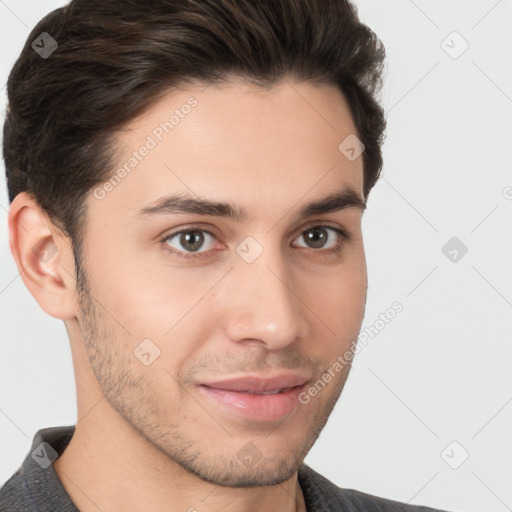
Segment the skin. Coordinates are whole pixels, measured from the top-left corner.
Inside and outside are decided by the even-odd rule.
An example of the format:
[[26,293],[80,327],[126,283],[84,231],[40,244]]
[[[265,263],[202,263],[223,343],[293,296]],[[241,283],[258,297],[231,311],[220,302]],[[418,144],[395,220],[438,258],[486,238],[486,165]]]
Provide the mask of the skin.
[[[249,374],[274,375],[280,371],[307,372],[315,382],[357,338],[365,310],[367,275],[361,227],[362,209],[351,207],[297,221],[297,213],[303,205],[346,186],[363,196],[363,157],[350,162],[337,148],[348,135],[357,133],[345,99],[336,87],[286,80],[265,92],[234,78],[223,85],[173,90],[121,131],[118,140],[120,166],[159,124],[193,95],[199,104],[116,186],[101,199],[87,195],[87,226],[83,254],[87,291],[78,295],[70,242],[26,194],[17,195],[10,208],[10,246],[27,287],[46,313],[65,322],[71,345],[76,380],[78,416],[76,431],[66,451],[53,465],[65,489],[81,511],[232,511],[306,510],[296,471],[324,426],[342,390],[351,365],[346,365],[319,394],[278,422],[259,422],[242,419],[197,391],[196,382]],[[245,223],[210,215],[178,214],[137,218],[136,212],[172,191],[243,206],[249,215]],[[190,261],[166,250],[162,239],[184,227],[211,230],[215,237],[205,234],[201,257]],[[303,233],[324,223],[347,230],[351,240],[343,240],[335,231],[327,230],[326,248],[308,245]],[[250,265],[236,253],[236,246],[250,235],[264,248],[260,256]],[[134,349],[148,337],[160,349],[160,355],[147,367],[134,354]],[[236,453],[251,442],[261,456],[256,462],[242,463]],[[188,253],[178,236],[170,248]],[[341,253],[326,253],[339,242],[343,245]]]

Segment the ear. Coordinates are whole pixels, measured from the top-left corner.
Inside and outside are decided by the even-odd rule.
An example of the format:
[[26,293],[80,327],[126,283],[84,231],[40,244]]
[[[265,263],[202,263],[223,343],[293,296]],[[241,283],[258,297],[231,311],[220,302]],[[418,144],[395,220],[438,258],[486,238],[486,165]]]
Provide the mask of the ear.
[[24,283],[32,295],[44,311],[53,317],[65,320],[77,317],[78,305],[76,294],[76,284],[73,254],[69,237],[64,236],[32,197],[23,192],[15,197],[10,206],[8,219],[10,248]]

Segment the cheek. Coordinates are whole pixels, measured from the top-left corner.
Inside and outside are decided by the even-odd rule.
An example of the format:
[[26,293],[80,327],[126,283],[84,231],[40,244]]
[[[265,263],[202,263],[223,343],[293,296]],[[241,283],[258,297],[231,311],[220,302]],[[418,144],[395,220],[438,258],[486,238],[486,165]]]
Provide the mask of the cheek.
[[204,304],[209,302],[209,292],[226,271],[212,267],[203,269],[186,269],[142,259],[130,261],[125,257],[121,263],[104,260],[102,269],[97,270],[101,279],[96,278],[94,295],[102,305],[110,314],[108,320],[116,330],[120,338],[128,339],[129,346],[134,347],[147,337],[154,342],[161,351],[161,361],[168,361],[166,354],[172,346],[173,365],[193,352],[200,343],[193,340],[205,340],[201,323],[191,322],[199,313],[204,311]]
[[361,248],[346,264],[335,267],[321,277],[317,276],[303,285],[308,289],[307,303],[312,309],[330,329],[330,333],[335,333],[336,344],[342,343],[349,343],[358,336],[364,314],[367,289],[367,276],[364,252]]
[[361,276],[352,274],[350,275],[343,275],[338,279],[332,279],[326,283],[322,292],[317,294],[315,302],[317,311],[322,312],[322,320],[325,316],[325,322],[332,326],[332,330],[338,333],[346,332],[351,333],[354,329],[358,329],[363,317],[365,300],[366,286],[366,280]]

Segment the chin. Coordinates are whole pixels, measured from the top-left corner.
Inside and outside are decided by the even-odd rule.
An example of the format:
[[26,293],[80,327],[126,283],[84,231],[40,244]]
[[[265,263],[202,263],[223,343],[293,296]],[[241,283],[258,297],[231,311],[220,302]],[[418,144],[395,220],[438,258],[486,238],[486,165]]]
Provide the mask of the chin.
[[198,467],[194,464],[180,464],[184,469],[200,478],[200,479],[209,483],[224,487],[241,488],[270,486],[274,486],[282,483],[289,479],[296,473],[301,461],[296,461],[291,458],[275,460],[268,460],[260,459],[256,461],[242,461],[235,455],[233,459],[229,460],[223,458],[221,463],[217,462],[213,463],[203,464]]

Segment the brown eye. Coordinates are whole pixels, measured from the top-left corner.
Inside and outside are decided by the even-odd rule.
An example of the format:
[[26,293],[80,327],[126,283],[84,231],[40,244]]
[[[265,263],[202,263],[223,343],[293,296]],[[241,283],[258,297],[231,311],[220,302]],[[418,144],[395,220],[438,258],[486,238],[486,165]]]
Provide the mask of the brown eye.
[[[214,244],[214,238],[213,234],[206,230],[200,229],[187,229],[172,234],[166,237],[164,241],[173,251],[171,252],[186,253],[201,253],[210,250]],[[200,251],[205,244],[206,240],[206,250]],[[213,240],[209,240],[210,237]]]
[[307,231],[302,235],[304,240],[307,244],[313,248],[322,248],[328,240],[329,236],[328,231],[324,228],[315,228]]
[[[314,249],[333,249],[340,245],[339,239],[344,237],[344,233],[339,229],[328,226],[316,226],[303,232],[297,240],[304,241],[306,247]],[[304,245],[300,245],[298,246],[304,247]]]

